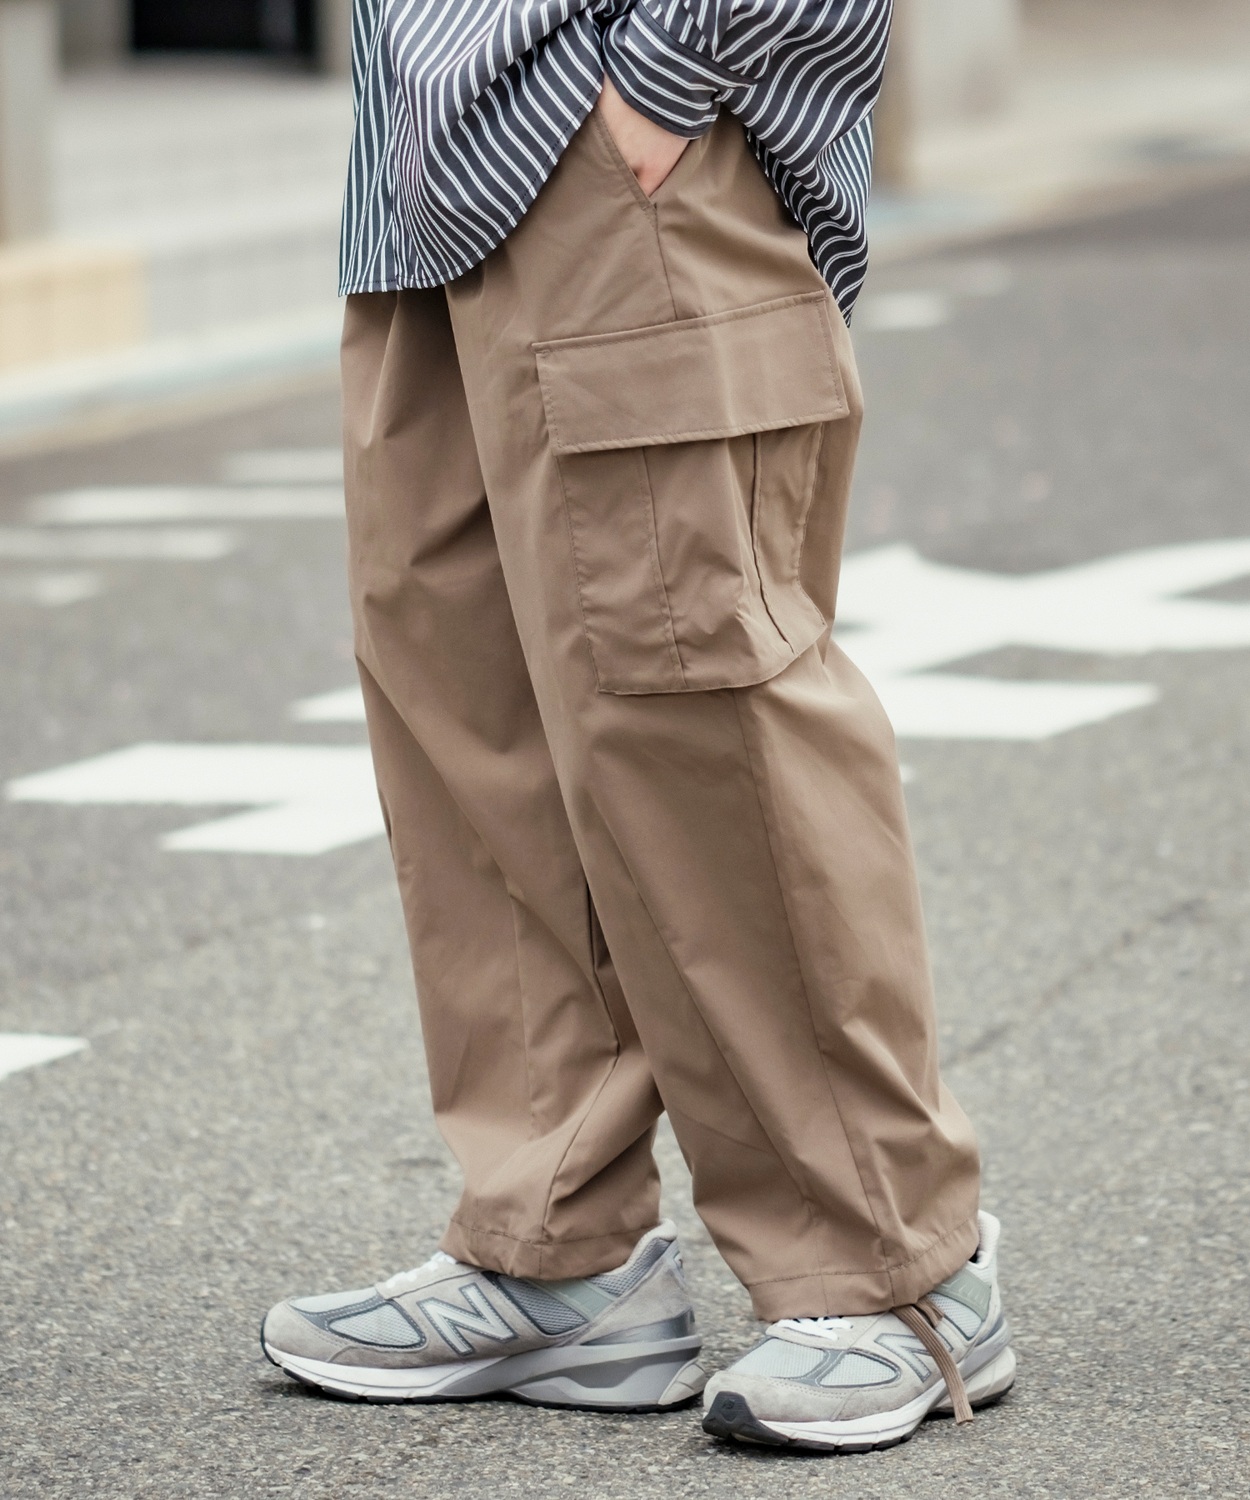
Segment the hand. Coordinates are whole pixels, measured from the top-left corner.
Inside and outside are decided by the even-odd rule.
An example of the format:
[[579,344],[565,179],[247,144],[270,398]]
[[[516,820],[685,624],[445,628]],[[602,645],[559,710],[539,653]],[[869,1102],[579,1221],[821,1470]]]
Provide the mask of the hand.
[[609,77],[605,76],[602,92],[597,107],[602,111],[603,119],[622,156],[647,196],[652,196],[672,171],[689,143],[686,138],[672,133],[657,125],[626,102]]

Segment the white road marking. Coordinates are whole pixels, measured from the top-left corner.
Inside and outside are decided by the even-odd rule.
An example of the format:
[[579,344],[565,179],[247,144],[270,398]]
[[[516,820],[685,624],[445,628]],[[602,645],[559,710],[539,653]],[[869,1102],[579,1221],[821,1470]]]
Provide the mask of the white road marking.
[[[1153,683],[1014,681],[931,670],[1007,646],[1029,646],[1105,655],[1250,647],[1250,605],[1177,598],[1181,594],[1250,574],[1250,538],[1145,550],[1037,575],[998,575],[928,562],[904,544],[850,556],[844,567],[840,604],[841,640],[879,692],[901,738],[1036,741],[1144,706],[1159,697]],[[250,810],[191,826],[162,838],[165,849],[309,855],[349,845],[384,832],[367,746],[142,744],[11,782],[6,793],[14,801],[70,804],[244,806]],[[359,722],[363,709],[357,685],[298,701],[291,712],[304,722]]]
[[234,550],[237,544],[236,534],[224,529],[192,527],[178,528],[97,528],[69,531],[45,530],[33,527],[0,527],[0,558],[28,560],[55,559],[125,560],[138,559],[211,561],[219,559]]
[[345,510],[341,478],[335,483],[288,486],[262,485],[249,487],[132,485],[83,488],[41,496],[31,501],[26,508],[27,520],[43,525],[124,524],[169,521],[305,519],[342,519]]
[[1011,289],[1015,280],[1011,267],[1005,262],[988,258],[971,261],[955,266],[952,283],[958,293],[967,297],[988,298],[1001,296]]
[[[839,602],[840,643],[873,682],[901,738],[1037,741],[1157,702],[1154,684],[1029,681],[935,672],[929,669],[1011,645],[1034,645],[1103,655],[1250,646],[1250,606],[1173,599],[1169,595],[1250,574],[1250,539],[1155,549],[1038,575],[999,575],[931,563],[904,545],[850,555],[844,563]],[[296,702],[292,716],[302,722],[364,722],[364,707],[358,686],[352,686]]]
[[839,596],[840,643],[875,685],[901,738],[1040,740],[1154,702],[1158,689],[1143,683],[1027,682],[936,673],[931,670],[1011,645],[1106,655],[1250,647],[1250,605],[1173,597],[1250,574],[1250,538],[1142,550],[1063,569],[1028,575],[1000,575],[930,562],[902,543],[853,555],[845,562]]
[[42,1034],[0,1033],[0,1079],[22,1070],[50,1062],[85,1049],[88,1044],[84,1039]]
[[339,447],[254,450],[240,452],[227,456],[222,463],[222,478],[229,482],[243,484],[329,484],[341,486],[343,475],[343,454]]
[[0,575],[0,599],[29,602],[45,607],[65,606],[96,595],[101,591],[103,580],[99,574],[87,571],[15,573]]
[[296,701],[291,708],[291,717],[300,722],[328,722],[361,723],[365,722],[365,711],[363,698],[359,684]]
[[261,744],[172,744],[146,743],[15,780],[6,788],[9,800],[76,805],[131,805],[246,806],[259,809],[193,825],[163,837],[161,847],[180,851],[203,850],[294,855],[318,854],[375,836],[384,829],[368,747]]
[[1038,741],[1157,702],[1158,690],[1150,684],[1099,684],[1007,681],[981,677],[932,674],[874,680],[874,685],[899,738],[965,740]]
[[875,293],[865,296],[856,311],[856,327],[874,331],[914,331],[934,328],[950,322],[953,310],[951,298],[940,291],[919,290]]

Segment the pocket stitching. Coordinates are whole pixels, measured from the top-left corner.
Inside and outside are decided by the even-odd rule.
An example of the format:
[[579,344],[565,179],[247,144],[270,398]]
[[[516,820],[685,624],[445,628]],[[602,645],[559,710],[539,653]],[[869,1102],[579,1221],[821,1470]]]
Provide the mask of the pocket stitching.
[[759,553],[759,535],[760,515],[764,501],[764,469],[761,434],[755,433],[753,437],[753,450],[755,469],[752,488],[751,551],[762,604],[767,615],[774,628],[789,649],[793,651],[793,645],[774,614],[764,583]]
[[557,458],[555,466],[560,487],[573,564],[575,588],[581,621],[597,692],[603,692],[586,615],[583,597],[583,579],[584,571],[580,562],[575,532],[572,521],[572,513],[562,467]]
[[793,583],[803,597],[826,623],[826,629],[830,623],[823,612],[803,586],[801,578],[801,563],[815,497],[815,490],[825,443],[827,439],[829,423],[821,424],[820,436],[815,451],[808,486],[808,497],[804,512],[802,525],[793,557]]
[[[610,440],[560,446],[560,455],[575,455],[597,452],[626,451],[630,449],[673,445],[684,443],[759,434],[765,432],[786,430],[801,426],[823,426],[832,420],[820,410],[761,427],[755,424],[739,424],[734,426],[683,430],[677,433],[658,433],[631,437],[628,441]],[[557,430],[553,422],[552,430],[555,435]]]
[[765,302],[688,319],[682,319],[641,328],[578,336],[563,339],[534,341],[534,352],[541,354],[562,346],[624,343],[682,332],[692,325],[711,326],[765,316],[790,307],[811,303],[824,310],[823,329],[825,334],[826,353],[839,393],[843,389],[833,357],[832,331],[828,315],[828,302],[832,294],[825,290],[792,294]]
[[[655,525],[654,500],[644,454],[639,454],[646,483],[638,487],[639,497],[645,500],[650,540],[649,558],[657,600],[661,607],[665,635],[670,657],[681,683],[679,688],[659,691],[688,691],[684,669],[677,646],[669,601],[663,582],[658,555],[658,538]],[[573,518],[573,507],[570,503],[563,465],[557,456],[555,465],[560,488],[573,563],[579,613],[597,693],[613,693],[617,690],[604,687],[599,671],[594,644],[586,614],[583,591],[586,572],[580,560]]]
[[846,392],[834,342],[832,324],[829,315],[827,302],[822,300],[824,315],[822,321],[825,338],[826,356],[832,380],[841,405],[846,408],[846,416],[850,415],[849,397]]
[[[807,469],[804,485],[805,499],[802,516],[789,561],[790,576],[781,582],[783,587],[793,587],[825,624],[826,629],[830,623],[801,582],[801,563],[815,498],[816,482],[830,423],[821,421],[818,425],[819,436]],[[794,644],[775,618],[764,587],[757,549],[757,533],[758,507],[762,499],[763,477],[763,463],[761,458],[757,458],[756,490],[760,499],[753,499],[755,510],[752,527],[752,548],[761,587],[761,599],[772,623],[791,651],[798,654]],[[757,452],[761,434],[756,434]]]
[[686,675],[678,646],[667,587],[664,581],[658,546],[658,531],[655,514],[655,496],[644,448],[639,455],[646,482],[646,491],[651,546],[651,562],[654,585],[663,608],[667,641],[672,659],[684,690],[687,685]]

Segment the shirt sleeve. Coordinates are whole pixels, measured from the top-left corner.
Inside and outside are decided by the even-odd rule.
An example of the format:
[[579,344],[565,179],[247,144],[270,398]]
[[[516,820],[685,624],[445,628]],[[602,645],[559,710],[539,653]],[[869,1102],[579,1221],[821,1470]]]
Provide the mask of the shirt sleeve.
[[859,49],[858,39],[887,29],[892,0],[638,0],[611,25],[602,39],[605,69],[627,102],[655,123],[676,134],[692,138],[702,135],[713,123],[722,104],[732,105],[766,77],[775,50],[822,55],[826,65],[845,52],[849,65]]

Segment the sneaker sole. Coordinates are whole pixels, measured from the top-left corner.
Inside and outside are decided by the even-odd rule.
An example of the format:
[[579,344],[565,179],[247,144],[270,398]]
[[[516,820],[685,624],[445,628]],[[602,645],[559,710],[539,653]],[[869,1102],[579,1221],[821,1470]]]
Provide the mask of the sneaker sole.
[[486,1358],[418,1368],[392,1369],[335,1364],[290,1354],[261,1340],[263,1352],[274,1365],[301,1382],[334,1396],[378,1403],[436,1402],[505,1395],[535,1404],[616,1412],[667,1411],[696,1399],[708,1377],[696,1360],[702,1341],[696,1336],[660,1342],[603,1346],[563,1346],[511,1356]]
[[[867,1417],[843,1421],[786,1423],[757,1419],[744,1398],[727,1391],[718,1395],[702,1421],[705,1432],[725,1440],[833,1452],[860,1453],[893,1447],[909,1439],[927,1417],[951,1412],[951,1405],[944,1381],[901,1408]],[[969,1401],[975,1410],[989,1407],[1000,1401],[1015,1384],[1016,1359],[1009,1345],[993,1355],[972,1373],[964,1370]]]

